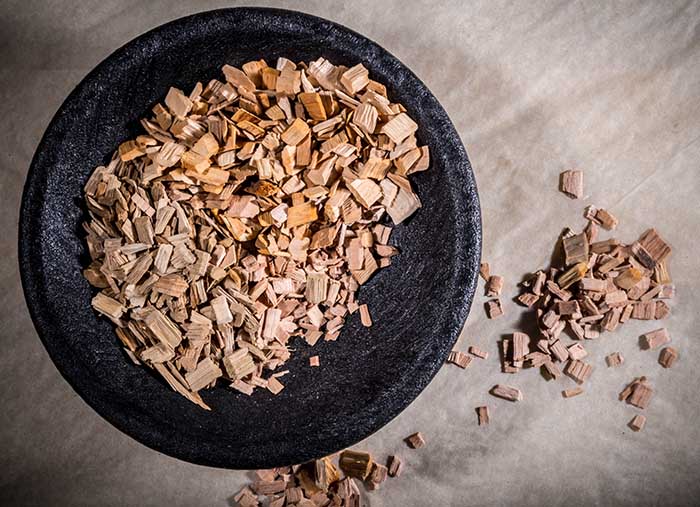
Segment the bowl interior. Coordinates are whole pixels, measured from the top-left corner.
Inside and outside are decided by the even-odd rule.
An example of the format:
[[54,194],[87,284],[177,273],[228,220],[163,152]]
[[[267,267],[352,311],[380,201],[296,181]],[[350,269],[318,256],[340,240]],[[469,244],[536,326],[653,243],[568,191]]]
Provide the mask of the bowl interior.
[[[348,447],[380,428],[407,406],[431,380],[456,340],[467,314],[474,291],[481,244],[480,214],[473,174],[459,136],[433,95],[405,66],[373,42],[336,24],[304,14],[268,9],[227,9],[194,15],[157,28],[116,51],[85,78],[58,111],[35,154],[25,188],[20,225],[20,265],[27,302],[41,339],[63,376],[97,412],[121,430],[154,449],[191,462],[230,468],[260,468],[300,462]],[[392,242],[402,251],[390,267],[381,271],[359,291],[360,300],[369,304],[375,324],[370,328],[361,327],[358,314],[350,317],[337,343],[320,342],[312,348],[297,339],[284,381],[285,388],[277,397],[261,391],[247,397],[222,386],[202,394],[213,410],[209,413],[183,399],[146,369],[132,365],[121,350],[109,321],[97,318],[90,306],[92,290],[80,274],[86,258],[80,223],[85,218],[81,189],[95,166],[106,163],[118,143],[141,132],[138,121],[173,85],[189,91],[197,81],[221,78],[220,69],[225,62],[236,66],[259,57],[273,63],[278,56],[307,61],[321,56],[348,67],[362,61],[371,77],[387,85],[391,98],[403,104],[419,125],[418,140],[431,148],[431,169],[411,179],[424,207],[392,233]],[[321,368],[308,368],[308,356],[319,354]]]

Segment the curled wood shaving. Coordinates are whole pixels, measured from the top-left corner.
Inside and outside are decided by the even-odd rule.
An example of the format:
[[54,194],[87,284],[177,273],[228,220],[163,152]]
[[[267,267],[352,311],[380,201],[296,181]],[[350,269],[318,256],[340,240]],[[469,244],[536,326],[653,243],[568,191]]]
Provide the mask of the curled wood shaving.
[[[84,225],[91,262],[83,274],[100,291],[91,301],[96,311],[113,322],[129,356],[159,372],[173,389],[205,408],[197,392],[224,380],[235,390],[248,395],[259,387],[278,394],[284,387],[277,373],[292,353],[292,340],[302,338],[311,346],[321,339],[332,341],[338,337],[347,315],[358,308],[356,292],[380,267],[388,266],[398,249],[389,245],[390,219],[399,224],[422,206],[407,176],[429,168],[429,149],[417,145],[417,126],[403,107],[390,101],[383,86],[369,79],[368,70],[360,64],[348,69],[321,58],[306,65],[281,58],[273,68],[263,60],[249,61],[239,69],[226,64],[222,69],[223,78],[196,85],[189,95],[173,87],[141,124],[146,132],[118,146],[109,164],[96,168],[84,187],[89,216]],[[359,308],[364,326],[372,324],[366,305]]]

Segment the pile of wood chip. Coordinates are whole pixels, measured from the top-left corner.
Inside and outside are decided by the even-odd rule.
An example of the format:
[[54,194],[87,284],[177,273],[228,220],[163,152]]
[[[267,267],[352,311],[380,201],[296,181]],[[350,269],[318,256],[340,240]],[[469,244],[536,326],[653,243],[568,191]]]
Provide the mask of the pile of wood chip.
[[[585,231],[579,234],[566,230],[561,238],[563,265],[538,271],[521,284],[524,290],[517,299],[522,305],[535,310],[539,335],[532,337],[518,331],[502,341],[502,370],[507,373],[516,373],[525,366],[542,367],[548,377],[557,379],[564,373],[581,385],[592,373],[592,366],[584,361],[588,354],[583,344],[587,340],[596,340],[604,333],[613,331],[630,319],[657,320],[666,318],[671,312],[665,299],[672,298],[675,292],[666,264],[671,248],[654,229],[647,230],[632,245],[625,245],[615,239],[597,240],[597,227],[601,224],[613,227],[618,222],[611,214],[600,209],[593,213],[590,206],[585,213],[590,222]],[[670,339],[665,329],[660,329],[644,335],[647,348],[654,348],[667,343]],[[608,366],[617,366],[624,360],[618,352],[607,357]],[[566,329],[575,342],[566,346],[563,333]],[[565,393],[564,397],[570,397],[573,393]]]
[[281,507],[293,505],[300,507],[324,507],[328,506],[347,507],[358,507],[365,504],[362,500],[361,485],[371,491],[377,490],[388,477],[399,477],[403,469],[403,463],[398,456],[389,456],[385,465],[376,462],[369,453],[361,451],[345,450],[339,454],[312,461],[305,464],[255,471],[256,479],[251,485],[245,487],[233,497],[239,507],[257,507],[264,505],[271,507]]
[[[146,133],[121,144],[108,165],[97,167],[84,187],[90,218],[84,225],[92,263],[83,273],[90,283],[102,290],[93,298],[94,309],[114,322],[118,336],[131,360],[157,370],[174,390],[207,409],[198,392],[223,379],[233,388],[249,395],[257,386],[278,394],[283,388],[280,367],[290,358],[289,339],[300,336],[312,347],[319,339],[336,340],[347,316],[359,308],[355,293],[379,268],[388,266],[398,250],[389,244],[388,216],[397,225],[422,206],[407,177],[429,167],[429,148],[416,145],[417,126],[401,105],[389,101],[384,85],[372,80],[362,64],[347,69],[321,58],[306,65],[280,58],[272,68],[263,60],[245,63],[240,70],[226,64],[222,70],[226,79],[197,84],[189,94],[171,87],[163,103],[155,106],[151,117],[140,121]],[[361,307],[363,325],[372,325],[368,307]]]

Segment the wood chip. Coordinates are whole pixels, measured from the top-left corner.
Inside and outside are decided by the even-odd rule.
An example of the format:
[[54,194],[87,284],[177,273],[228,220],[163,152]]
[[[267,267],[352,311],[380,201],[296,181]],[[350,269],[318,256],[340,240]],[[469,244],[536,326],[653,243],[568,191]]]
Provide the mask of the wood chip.
[[517,388],[505,385],[496,385],[491,389],[490,393],[495,396],[513,402],[518,401],[522,401],[523,397],[522,392]]
[[635,415],[628,425],[633,431],[638,432],[642,430],[643,429],[646,422],[646,418],[644,415],[638,414],[639,415]]
[[315,355],[317,356],[311,356],[309,359],[309,365],[312,367],[319,367],[320,365],[320,361],[319,356]]
[[478,419],[478,426],[488,425],[490,421],[489,416],[489,411],[488,406],[481,406],[476,408]]
[[624,362],[624,358],[621,353],[617,352],[608,355],[605,359],[608,366],[609,367],[616,367],[622,365]]
[[393,455],[389,456],[387,465],[388,471],[388,475],[391,477],[399,477],[403,469],[403,461],[397,456]]
[[585,382],[592,372],[592,366],[579,360],[571,359],[565,369],[565,373],[571,378],[578,383],[581,384]]
[[372,321],[367,304],[363,304],[359,306],[360,316],[362,325],[366,327],[371,327],[372,325]]
[[583,197],[583,172],[576,170],[568,170],[560,173],[560,190],[573,199],[579,199]]
[[671,368],[678,358],[679,354],[677,350],[673,347],[665,347],[661,350],[658,361],[664,368]]
[[490,276],[486,285],[486,296],[491,297],[496,297],[500,296],[504,281],[503,277],[496,275]]
[[469,353],[475,356],[485,360],[488,358],[488,352],[484,351],[481,349],[475,346],[470,346],[468,350]]
[[653,390],[645,377],[639,377],[626,387],[619,395],[619,399],[639,408],[643,409],[647,407],[653,394]]
[[454,350],[449,353],[448,357],[447,362],[458,366],[463,369],[465,369],[471,364],[472,358],[465,354],[459,351]]
[[480,265],[479,273],[483,280],[487,282],[489,282],[488,281],[490,277],[490,268],[488,263],[482,262]]
[[642,335],[643,344],[646,349],[654,349],[666,344],[671,341],[670,336],[668,332],[665,328],[661,328],[656,330],[648,332]]
[[364,480],[370,473],[372,465],[372,459],[370,453],[346,450],[340,454],[339,465],[345,474],[349,476]]
[[495,299],[488,301],[485,305],[487,315],[489,319],[493,319],[503,315],[504,314],[503,309],[501,303],[499,299]]
[[426,443],[423,436],[419,431],[407,437],[405,440],[409,447],[413,449],[418,449],[424,447]]
[[569,398],[577,396],[583,393],[584,392],[583,388],[579,387],[575,387],[570,389],[564,390],[562,392],[562,396],[565,398]]

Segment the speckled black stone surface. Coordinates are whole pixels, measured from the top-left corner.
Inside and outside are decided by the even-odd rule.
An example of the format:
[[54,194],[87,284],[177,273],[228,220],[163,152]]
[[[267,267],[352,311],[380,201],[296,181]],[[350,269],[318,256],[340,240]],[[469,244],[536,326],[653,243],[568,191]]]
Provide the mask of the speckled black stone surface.
[[[184,18],[154,29],[117,50],[86,77],[70,95],[55,116],[36,151],[25,186],[20,219],[19,257],[24,292],[36,329],[57,368],[82,398],[114,426],[151,448],[186,461],[212,466],[247,469],[296,463],[346,448],[376,431],[401,412],[429,384],[455,342],[468,313],[475,287],[481,247],[481,223],[477,192],[471,167],[458,135],[442,107],[422,82],[391,54],[355,32],[323,19],[289,11],[244,8],[213,11]],[[403,104],[420,126],[417,137],[431,148],[432,169],[412,178],[424,208],[393,232],[392,241],[402,249],[394,263],[361,288],[360,297],[370,305],[375,325],[368,329],[361,326],[357,314],[350,318],[337,342],[317,344],[313,349],[301,343],[287,366],[292,372],[283,378],[286,388],[276,397],[260,391],[248,398],[221,386],[202,394],[214,411],[207,412],[185,400],[147,370],[130,363],[118,346],[110,322],[97,318],[90,307],[91,289],[79,272],[86,256],[80,226],[84,213],[81,204],[82,187],[94,166],[106,162],[117,145],[138,131],[137,121],[173,85],[189,90],[196,82],[218,77],[223,63],[237,65],[260,57],[273,62],[278,56],[307,61],[321,56],[349,66],[362,61],[375,79],[386,84],[392,97]],[[320,354],[321,368],[308,368],[308,356]]]

